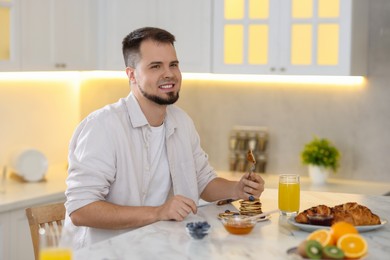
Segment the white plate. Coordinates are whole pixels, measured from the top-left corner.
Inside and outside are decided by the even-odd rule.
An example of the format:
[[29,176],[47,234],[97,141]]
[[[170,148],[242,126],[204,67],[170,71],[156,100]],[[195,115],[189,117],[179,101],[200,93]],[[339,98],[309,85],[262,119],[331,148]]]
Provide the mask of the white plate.
[[11,161],[11,166],[16,174],[22,177],[27,181],[32,182],[40,181],[44,176],[48,168],[48,161],[43,153],[35,149],[28,149],[22,150],[17,153],[15,153]]
[[[331,227],[327,226],[323,226],[306,224],[297,223],[295,220],[295,216],[293,216],[288,219],[288,223],[299,228],[304,231],[310,232],[314,231],[318,229],[328,229]],[[387,222],[387,220],[385,219],[381,219],[381,224],[377,225],[357,226],[355,226],[358,231],[361,232],[365,232],[375,230],[380,228],[384,226]]]

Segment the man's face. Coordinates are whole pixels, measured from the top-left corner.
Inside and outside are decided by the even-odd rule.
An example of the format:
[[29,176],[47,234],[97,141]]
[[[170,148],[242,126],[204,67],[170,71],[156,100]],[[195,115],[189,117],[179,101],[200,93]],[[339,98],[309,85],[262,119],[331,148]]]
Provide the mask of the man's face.
[[175,103],[178,99],[181,85],[181,75],[175,49],[170,43],[160,43],[150,40],[148,40],[141,43],[140,50],[141,54],[140,60],[136,66],[135,70],[128,74],[133,85],[137,85],[133,89],[136,95],[142,94],[143,97],[159,105],[167,105]]

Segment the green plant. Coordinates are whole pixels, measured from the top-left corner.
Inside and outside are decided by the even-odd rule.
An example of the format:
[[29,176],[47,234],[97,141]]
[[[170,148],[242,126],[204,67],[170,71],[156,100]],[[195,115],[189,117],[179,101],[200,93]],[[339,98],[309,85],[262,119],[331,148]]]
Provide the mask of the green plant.
[[303,150],[301,153],[302,164],[309,164],[313,165],[322,166],[326,168],[331,168],[335,173],[339,166],[340,154],[337,148],[328,140],[324,138],[320,139],[320,138],[315,137],[312,141],[306,144],[305,145]]

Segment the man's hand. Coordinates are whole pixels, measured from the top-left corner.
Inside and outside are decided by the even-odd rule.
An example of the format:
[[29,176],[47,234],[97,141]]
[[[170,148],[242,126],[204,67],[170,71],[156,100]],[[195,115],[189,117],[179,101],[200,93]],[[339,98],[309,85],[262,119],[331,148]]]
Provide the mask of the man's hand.
[[264,190],[264,181],[261,177],[261,176],[255,173],[245,173],[241,178],[234,188],[236,196],[234,197],[246,200],[248,200],[251,195],[255,198],[259,198],[262,193]]
[[197,207],[194,201],[190,199],[180,195],[176,195],[172,197],[169,200],[161,206],[159,207],[158,214],[158,219],[161,220],[172,220],[181,221],[185,219],[190,213],[196,214],[197,212]]

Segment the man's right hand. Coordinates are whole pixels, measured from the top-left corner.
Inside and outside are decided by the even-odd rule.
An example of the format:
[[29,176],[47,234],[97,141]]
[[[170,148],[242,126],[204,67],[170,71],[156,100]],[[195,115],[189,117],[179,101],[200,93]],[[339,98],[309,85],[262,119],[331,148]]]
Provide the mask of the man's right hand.
[[197,211],[197,208],[196,203],[192,200],[183,196],[179,195],[175,195],[162,205],[159,207],[158,214],[158,219],[161,220],[170,220],[183,221],[191,212],[196,215]]

